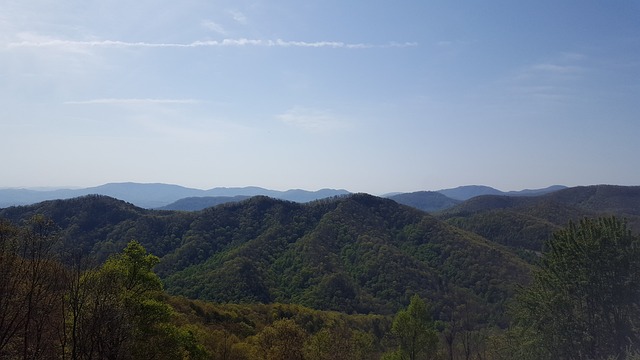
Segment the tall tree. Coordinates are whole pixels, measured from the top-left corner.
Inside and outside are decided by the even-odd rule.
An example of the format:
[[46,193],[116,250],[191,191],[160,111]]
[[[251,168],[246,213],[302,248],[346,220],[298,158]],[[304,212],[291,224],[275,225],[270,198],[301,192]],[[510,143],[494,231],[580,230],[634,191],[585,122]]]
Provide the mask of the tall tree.
[[591,359],[613,357],[623,357],[627,349],[639,347],[640,323],[640,238],[631,234],[624,222],[612,217],[593,220],[584,219],[578,224],[571,223],[567,228],[557,232],[547,244],[541,260],[541,265],[531,286],[520,293],[517,315],[528,336],[527,342],[544,353],[537,355],[555,359]]
[[80,281],[80,286],[86,286],[82,309],[76,312],[80,319],[71,323],[78,323],[74,347],[79,359],[177,359],[188,358],[192,359],[204,356],[191,334],[170,323],[172,308],[160,299],[162,286],[159,278],[152,270],[158,261],[157,257],[150,254],[136,241],[131,241],[121,254],[111,257],[100,269],[86,271]]
[[409,305],[406,310],[402,310],[396,315],[392,324],[392,333],[399,343],[398,348],[393,354],[389,354],[384,358],[408,360],[426,359],[435,358],[438,341],[438,338],[434,323],[429,315],[426,303],[416,294],[412,297]]
[[6,222],[0,220],[0,358],[40,359],[49,357],[57,351],[62,321],[61,304],[64,291],[65,272],[61,265],[53,260],[53,248],[57,242],[56,229],[52,222],[41,216],[34,216],[23,228],[17,228]]

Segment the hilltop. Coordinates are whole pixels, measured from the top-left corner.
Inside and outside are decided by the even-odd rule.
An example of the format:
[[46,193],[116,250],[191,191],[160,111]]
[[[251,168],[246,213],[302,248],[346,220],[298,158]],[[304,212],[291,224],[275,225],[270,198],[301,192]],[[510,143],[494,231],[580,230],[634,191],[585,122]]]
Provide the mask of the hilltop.
[[550,238],[553,232],[565,226],[571,221],[575,222],[585,217],[616,216],[626,220],[633,231],[640,232],[640,186],[595,185],[568,188],[537,196],[519,197],[500,195],[486,195],[473,198],[435,214],[438,218],[450,224],[475,233],[495,242],[517,249],[525,249],[537,252],[541,250],[544,241]]
[[[49,189],[45,188],[31,189],[0,189],[0,208],[12,206],[27,205],[49,200],[66,199],[88,195],[104,195],[122,200],[143,208],[194,211],[228,202],[232,202],[254,196],[266,196],[278,199],[303,203],[321,199],[350,194],[346,189],[322,189],[315,191],[311,191],[299,189],[291,189],[284,191],[272,190],[254,186],[244,187],[217,187],[206,190],[185,187],[171,184],[122,182],[124,183],[110,183],[94,187],[67,189]],[[488,193],[493,194],[521,196],[531,196],[558,190],[563,186],[553,186],[545,189],[504,192],[485,186],[470,185],[451,189],[444,189],[437,192],[452,200],[418,199],[427,193],[431,194],[435,192],[395,193],[386,197],[393,197],[400,202],[418,203],[428,211],[440,210],[454,205],[461,201]],[[432,200],[437,203],[431,205]]]
[[[190,188],[177,185],[158,183],[142,183],[125,182],[121,183],[110,183],[94,187],[75,189],[36,190],[26,189],[0,189],[0,208],[19,205],[28,205],[48,200],[67,199],[88,195],[103,195],[129,202],[143,208],[157,208],[168,207],[174,209],[181,205],[172,204],[184,198],[213,197],[219,198],[226,197],[248,197],[261,195],[286,200],[298,202],[306,202],[329,197],[348,194],[348,191],[339,189],[323,189],[316,191],[309,191],[298,189],[293,189],[285,191],[270,190],[259,187],[218,187],[206,190]],[[188,210],[199,209],[199,205],[194,205],[194,201],[186,201]],[[209,204],[205,199],[205,206]],[[214,200],[213,204],[217,204]]]
[[364,194],[355,194],[344,197],[302,204],[260,196],[195,212],[182,212],[147,210],[106,196],[88,196],[66,200],[49,201],[29,206],[8,208],[0,211],[0,216],[18,223],[35,214],[43,214],[56,221],[65,245],[82,249],[99,260],[122,249],[130,239],[135,239],[162,260],[156,269],[171,294],[218,302],[272,302],[295,303],[323,310],[334,310],[350,313],[374,313],[391,314],[408,301],[410,295],[417,292],[441,309],[459,300],[485,310],[484,322],[503,322],[502,307],[517,284],[528,281],[529,266],[505,249],[474,234],[463,231],[422,212],[386,199]]

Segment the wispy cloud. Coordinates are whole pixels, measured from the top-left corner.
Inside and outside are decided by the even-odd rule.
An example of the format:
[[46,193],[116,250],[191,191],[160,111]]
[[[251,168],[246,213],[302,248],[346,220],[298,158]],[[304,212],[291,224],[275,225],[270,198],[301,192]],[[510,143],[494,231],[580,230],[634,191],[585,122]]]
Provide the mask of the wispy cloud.
[[213,21],[209,20],[203,20],[201,23],[202,27],[206,29],[210,30],[222,35],[227,35],[228,33],[224,28],[223,26]]
[[276,116],[277,119],[286,124],[311,132],[318,133],[347,128],[351,125],[341,117],[328,110],[309,108],[296,106],[283,113]]
[[362,49],[371,48],[387,48],[410,47],[419,45],[414,42],[407,42],[401,43],[395,42],[384,44],[348,43],[337,41],[318,41],[314,42],[300,41],[288,41],[280,39],[272,40],[256,39],[238,38],[236,39],[210,40],[196,41],[189,43],[161,43],[139,42],[129,42],[117,40],[98,40],[80,41],[74,40],[52,39],[27,40],[7,43],[7,48],[18,48],[27,47],[31,48],[46,47],[58,48],[66,50],[75,51],[81,48],[190,48],[213,47],[273,47],[330,48]]
[[513,73],[513,76],[507,80],[510,95],[523,99],[536,99],[556,101],[565,101],[574,97],[579,90],[581,82],[588,73],[589,68],[585,66],[586,55],[575,53],[566,52],[545,61],[533,63],[522,67]]
[[562,74],[575,73],[581,71],[582,69],[581,67],[568,65],[562,65],[550,63],[541,63],[539,64],[531,65],[530,69],[533,70],[538,71],[555,73]]
[[194,104],[202,102],[194,99],[164,99],[142,98],[102,98],[98,99],[94,99],[75,101],[67,101],[63,104],[70,105],[82,105],[105,104],[173,104]]
[[520,70],[520,76],[525,77],[553,76],[574,75],[581,73],[587,70],[581,63],[586,59],[585,55],[577,53],[565,52],[553,59],[550,59],[550,61],[535,63],[525,67]]
[[246,16],[241,12],[237,10],[228,10],[228,14],[232,17],[233,20],[240,24],[245,25],[246,25],[248,21]]

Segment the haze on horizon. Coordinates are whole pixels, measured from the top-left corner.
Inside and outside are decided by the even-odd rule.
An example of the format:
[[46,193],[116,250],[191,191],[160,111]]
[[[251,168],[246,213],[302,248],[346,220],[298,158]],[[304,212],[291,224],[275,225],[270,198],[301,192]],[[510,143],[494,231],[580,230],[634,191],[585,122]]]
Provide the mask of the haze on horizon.
[[561,184],[569,186],[597,184],[639,185],[640,120],[640,1],[632,0],[610,2],[574,0],[524,2],[488,1],[481,2],[407,1],[401,4],[385,1],[207,1],[84,1],[6,0],[0,6],[0,149],[3,167],[0,187],[95,186],[111,182],[168,183],[197,188],[257,186],[278,190],[336,188],[373,193],[442,189],[471,184],[487,185],[505,191]]

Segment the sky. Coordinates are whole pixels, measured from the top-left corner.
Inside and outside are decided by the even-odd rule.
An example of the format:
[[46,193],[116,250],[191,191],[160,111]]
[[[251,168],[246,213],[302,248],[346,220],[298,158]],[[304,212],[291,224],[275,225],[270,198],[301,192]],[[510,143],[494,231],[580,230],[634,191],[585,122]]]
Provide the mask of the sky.
[[0,187],[95,186],[111,182],[168,183],[197,188],[257,186],[278,190],[336,188],[375,194],[440,189],[472,184],[487,185],[506,191],[560,184],[570,186],[598,184],[640,185],[640,0],[435,1],[203,0],[3,0],[0,4]]

